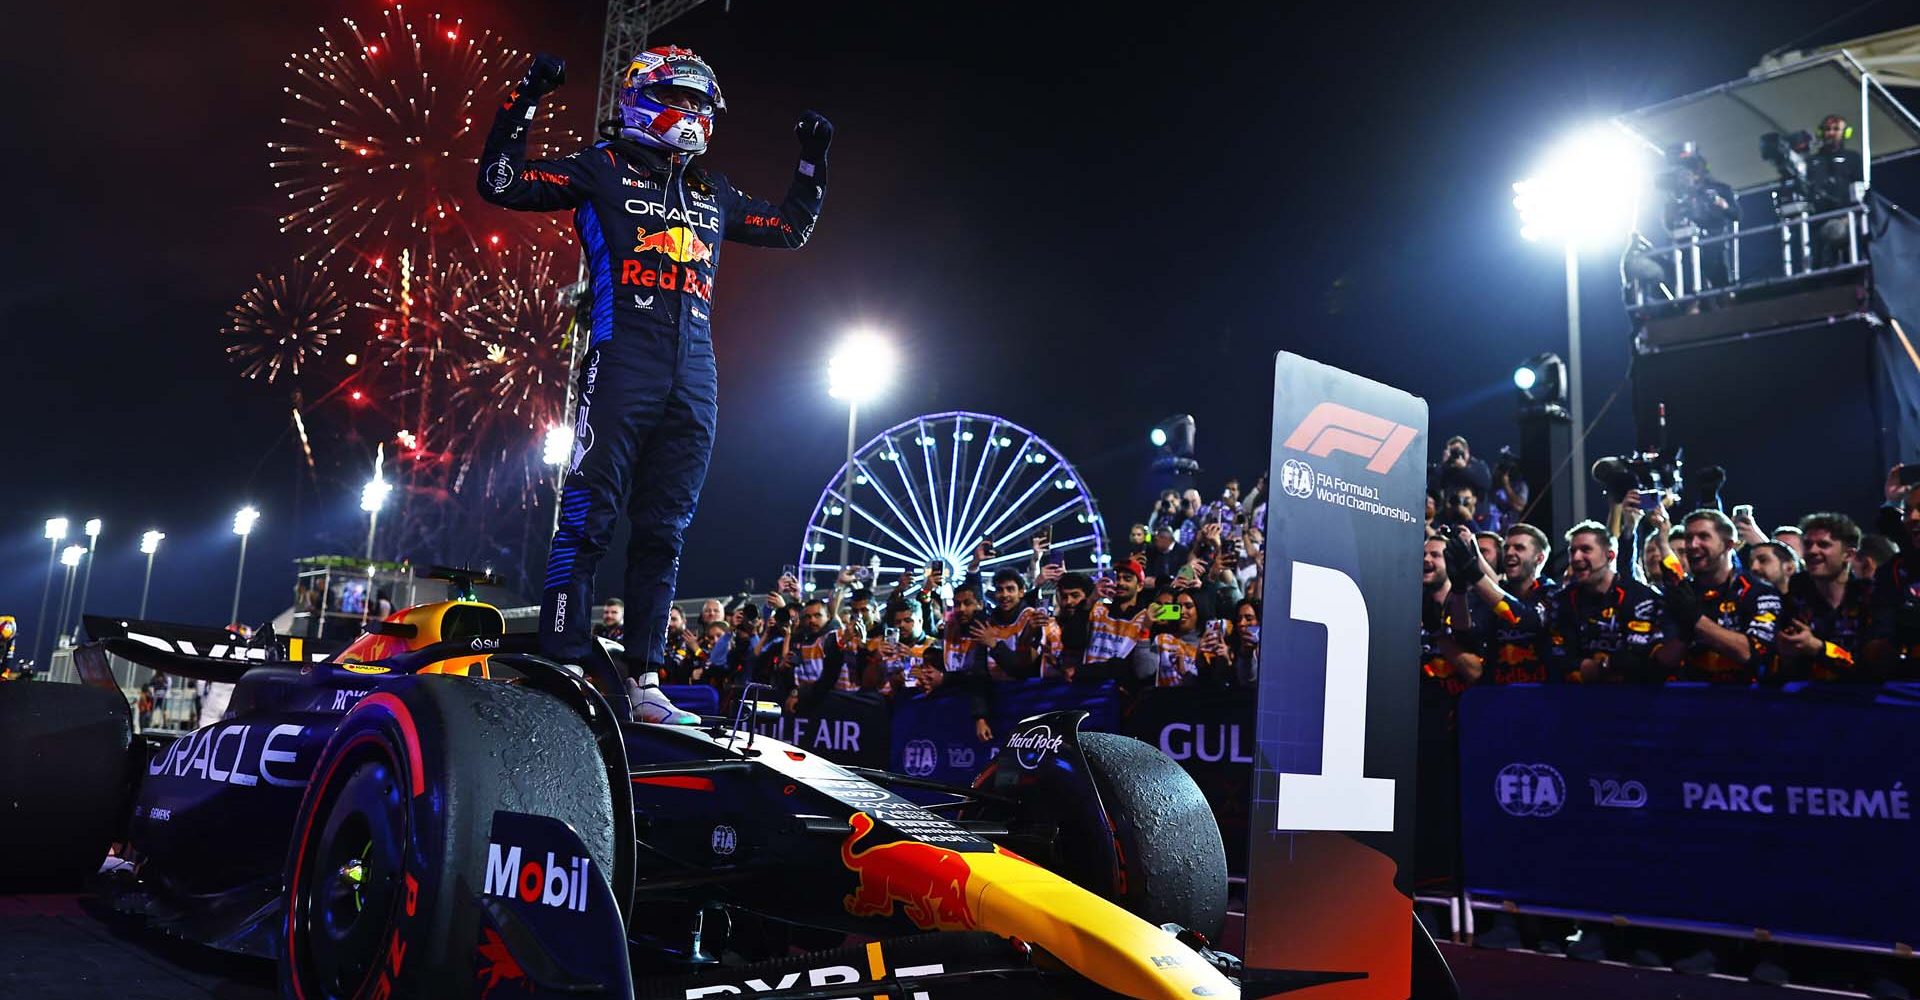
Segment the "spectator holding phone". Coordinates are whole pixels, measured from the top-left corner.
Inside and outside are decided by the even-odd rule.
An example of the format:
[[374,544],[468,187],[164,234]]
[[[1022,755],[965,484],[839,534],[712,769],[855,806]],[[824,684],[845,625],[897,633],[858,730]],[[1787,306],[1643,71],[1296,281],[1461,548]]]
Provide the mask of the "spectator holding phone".
[[1260,620],[1261,608],[1258,600],[1242,599],[1235,606],[1233,623],[1226,642],[1231,673],[1227,679],[1230,684],[1249,687],[1255,685],[1258,679],[1261,626]]
[[1873,630],[1872,582],[1852,577],[1853,558],[1861,537],[1860,529],[1850,518],[1838,513],[1815,513],[1802,519],[1799,528],[1806,556],[1806,568],[1793,576],[1786,587],[1785,622],[1779,635],[1780,679],[1831,682],[1882,680],[1880,664],[1870,663],[1865,655],[1866,640]]
[[923,631],[917,610],[902,600],[888,603],[883,616],[883,626],[880,636],[870,641],[863,657],[863,687],[890,697],[913,692],[919,685],[919,666],[930,661],[937,663],[940,659],[938,640]]
[[[1156,659],[1156,687],[1197,685],[1201,675],[1201,637],[1196,600],[1191,590],[1163,587],[1158,590],[1148,610]],[[1215,651],[1215,656],[1224,657],[1225,646],[1220,644]]]

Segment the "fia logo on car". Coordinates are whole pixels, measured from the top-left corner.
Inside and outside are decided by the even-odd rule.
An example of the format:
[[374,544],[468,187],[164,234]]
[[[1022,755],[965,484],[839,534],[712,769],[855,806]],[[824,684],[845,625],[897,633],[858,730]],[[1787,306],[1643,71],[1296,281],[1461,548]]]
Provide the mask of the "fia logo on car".
[[710,843],[711,849],[714,854],[722,856],[732,856],[737,849],[738,839],[736,830],[732,826],[723,824],[714,826]]

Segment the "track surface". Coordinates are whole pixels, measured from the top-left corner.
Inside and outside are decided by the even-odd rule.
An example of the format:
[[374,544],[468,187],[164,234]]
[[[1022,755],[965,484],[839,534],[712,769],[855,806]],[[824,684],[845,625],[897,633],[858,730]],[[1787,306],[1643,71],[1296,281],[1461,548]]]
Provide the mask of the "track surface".
[[[0,896],[0,997],[33,997],[48,1000],[146,998],[153,1000],[269,1000],[277,996],[272,967],[263,962],[232,958],[142,932],[121,931],[93,917],[73,895]],[[1494,952],[1442,945],[1467,1000],[1531,1000],[1550,996],[1557,1000],[1794,1000],[1815,995],[1732,980],[1688,978],[1664,971],[1582,963],[1519,952]]]

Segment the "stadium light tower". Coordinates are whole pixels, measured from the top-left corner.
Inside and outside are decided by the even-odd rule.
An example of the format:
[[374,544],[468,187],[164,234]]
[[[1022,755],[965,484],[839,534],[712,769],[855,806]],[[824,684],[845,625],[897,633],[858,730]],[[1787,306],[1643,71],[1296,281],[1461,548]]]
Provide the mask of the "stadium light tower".
[[90,581],[98,539],[103,529],[102,519],[95,518],[85,522],[83,532],[88,539],[86,550],[85,567],[81,577],[80,601],[74,609],[75,618],[74,629],[76,633],[90,593]]
[[[43,587],[43,600],[38,614],[34,620],[34,629],[43,627],[58,556],[59,543],[67,537],[70,521],[62,516],[46,520],[44,526],[44,536],[50,543],[46,581]],[[31,651],[35,648],[31,641],[22,642],[23,648]]]
[[59,645],[59,640],[65,634],[64,625],[71,603],[76,575],[76,569],[86,553],[86,548],[77,544],[68,546],[60,553],[60,563],[66,567],[65,580],[63,588],[63,600],[58,621],[59,625],[55,641],[55,650]]
[[235,513],[233,524],[233,532],[241,538],[235,589],[232,608],[229,618],[230,623],[238,623],[238,609],[244,572],[244,563],[248,538],[260,515],[254,507],[248,504]]
[[860,402],[875,399],[890,387],[896,364],[893,347],[887,340],[872,332],[858,331],[847,336],[830,356],[828,364],[829,396],[848,402],[848,424],[845,473],[842,486],[847,495],[841,498],[842,517],[839,562],[840,567],[848,565],[852,494],[855,481],[854,461],[857,429],[857,414]]
[[1574,517],[1584,516],[1586,486],[1585,433],[1578,277],[1579,251],[1584,247],[1600,247],[1616,253],[1633,228],[1646,173],[1643,148],[1625,132],[1608,126],[1594,126],[1574,134],[1549,153],[1534,177],[1514,183],[1514,205],[1521,217],[1521,236],[1530,242],[1555,242],[1563,248],[1567,289],[1569,398],[1572,433],[1570,480],[1575,499]]
[[160,543],[166,537],[164,533],[157,530],[149,530],[143,534],[139,550],[147,556],[146,567],[139,613],[139,618],[144,619],[146,615],[154,558]]

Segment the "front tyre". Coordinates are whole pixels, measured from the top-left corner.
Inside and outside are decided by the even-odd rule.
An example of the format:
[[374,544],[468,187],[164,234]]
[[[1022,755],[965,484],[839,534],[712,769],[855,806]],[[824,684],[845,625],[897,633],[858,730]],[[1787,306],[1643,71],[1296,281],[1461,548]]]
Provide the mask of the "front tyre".
[[606,773],[586,724],[570,708],[546,694],[496,681],[428,676],[400,678],[360,701],[343,719],[318,760],[298,814],[287,865],[288,915],[280,974],[284,994],[304,1000],[374,996],[456,997],[470,995],[475,981],[475,951],[481,924],[476,892],[483,886],[494,813],[507,810],[566,822],[603,873],[613,871],[612,816]]
[[1072,831],[1075,837],[1112,837],[1122,869],[1110,896],[1129,910],[1155,924],[1176,923],[1217,939],[1225,920],[1228,875],[1224,847],[1215,816],[1193,779],[1156,748],[1130,737],[1083,731],[1078,734],[1078,743],[1106,811],[1111,828]]

